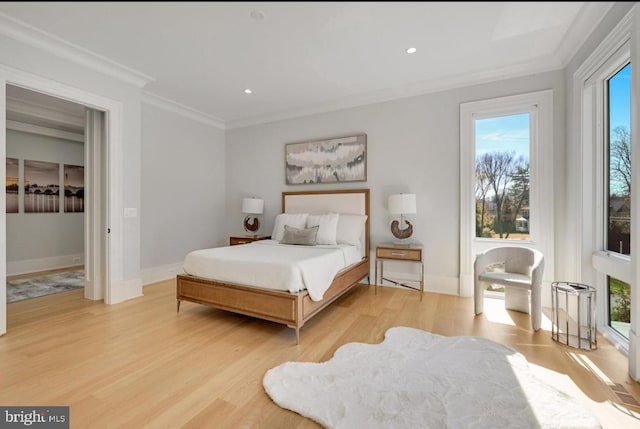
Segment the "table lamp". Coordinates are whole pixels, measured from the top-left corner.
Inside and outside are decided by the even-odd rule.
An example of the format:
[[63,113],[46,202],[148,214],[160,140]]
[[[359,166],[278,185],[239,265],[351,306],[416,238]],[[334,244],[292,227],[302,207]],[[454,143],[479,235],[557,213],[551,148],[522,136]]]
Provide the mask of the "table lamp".
[[[242,205],[242,212],[249,215],[257,215],[263,213],[264,204],[264,200],[259,198],[255,198],[244,198]],[[259,220],[257,216],[252,217],[247,215],[244,219],[244,228],[246,232],[255,235],[258,230],[260,225]]]
[[[394,236],[395,237],[400,240],[410,238],[413,233],[413,225],[407,220],[403,220],[403,215],[408,214],[413,214],[417,213],[416,208],[416,194],[391,194],[388,199],[388,206],[390,214],[400,214],[400,223],[395,219],[391,224],[391,231]],[[401,223],[407,224],[406,228],[401,229]]]

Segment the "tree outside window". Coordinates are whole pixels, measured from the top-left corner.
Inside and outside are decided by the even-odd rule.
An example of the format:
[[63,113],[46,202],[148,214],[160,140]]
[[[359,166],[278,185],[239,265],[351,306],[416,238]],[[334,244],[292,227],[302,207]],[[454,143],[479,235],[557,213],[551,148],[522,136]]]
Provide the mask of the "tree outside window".
[[529,202],[530,178],[529,157],[529,113],[476,120],[476,127],[476,237],[503,239],[528,239],[530,219]]

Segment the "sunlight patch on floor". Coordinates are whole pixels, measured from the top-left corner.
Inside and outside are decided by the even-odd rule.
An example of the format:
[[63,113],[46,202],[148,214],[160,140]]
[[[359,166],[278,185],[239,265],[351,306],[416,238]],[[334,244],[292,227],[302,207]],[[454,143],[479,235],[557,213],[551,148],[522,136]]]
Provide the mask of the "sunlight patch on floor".
[[[506,325],[515,326],[514,320],[505,307],[504,299],[491,297],[484,297],[484,315],[489,322],[502,324]],[[547,315],[551,313],[546,311],[543,309],[541,321],[541,329],[551,331],[552,325],[551,319]]]
[[[598,402],[588,397],[574,382],[569,376],[529,362],[528,364],[533,374],[543,381],[549,384],[582,402],[585,406],[595,413],[604,429],[640,427],[640,412],[636,411],[632,409],[610,400]],[[592,361],[582,354],[574,353],[569,353],[579,364],[591,371],[606,384],[610,386],[614,384]]]
[[502,299],[484,297],[484,314],[486,318],[489,322],[502,324],[507,325],[515,326],[514,322],[508,313],[504,306],[504,300]]
[[581,353],[569,352],[568,355],[577,363],[581,366],[588,370],[592,373],[605,384],[610,386],[614,386],[616,384],[610,379],[599,369],[597,365],[590,360],[587,356]]

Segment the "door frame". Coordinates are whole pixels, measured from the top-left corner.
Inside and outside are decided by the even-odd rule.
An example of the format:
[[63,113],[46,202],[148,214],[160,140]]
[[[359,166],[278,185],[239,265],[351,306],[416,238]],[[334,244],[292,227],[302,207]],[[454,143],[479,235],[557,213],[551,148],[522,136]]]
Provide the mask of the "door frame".
[[[67,100],[104,112],[104,137],[105,150],[97,151],[106,155],[106,159],[100,159],[100,165],[106,167],[106,173],[100,177],[101,168],[89,168],[89,177],[92,183],[104,183],[101,189],[106,189],[106,195],[98,196],[93,207],[87,207],[86,217],[87,221],[96,209],[106,208],[106,225],[94,222],[90,228],[86,228],[85,239],[85,255],[89,256],[92,252],[103,252],[105,262],[103,270],[94,270],[92,265],[95,258],[86,257],[85,262],[91,277],[87,283],[91,289],[85,293],[91,299],[104,299],[105,304],[111,304],[114,297],[114,286],[116,281],[123,278],[123,247],[122,222],[123,193],[122,174],[123,164],[122,145],[122,103],[111,99],[4,65],[0,65],[0,126],[6,130],[6,85],[9,84]],[[0,247],[0,335],[6,334],[6,193],[0,193],[0,240],[5,244]],[[6,158],[6,132],[0,134],[0,158]],[[6,165],[3,161],[0,166],[0,175],[6,177]]]

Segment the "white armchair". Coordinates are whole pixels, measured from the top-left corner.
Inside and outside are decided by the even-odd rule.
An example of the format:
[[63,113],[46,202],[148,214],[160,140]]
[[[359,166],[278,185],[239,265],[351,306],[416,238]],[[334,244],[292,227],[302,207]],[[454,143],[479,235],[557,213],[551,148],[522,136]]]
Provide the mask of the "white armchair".
[[[500,285],[505,287],[505,305],[507,309],[528,313],[531,315],[532,328],[535,332],[541,328],[541,286],[544,267],[544,258],[542,253],[533,249],[521,247],[497,247],[485,251],[477,255],[474,265],[474,289],[475,311],[476,315],[483,312],[484,292],[487,283],[493,285]],[[486,270],[489,266],[504,263],[504,272]],[[529,305],[529,290],[532,299]]]

